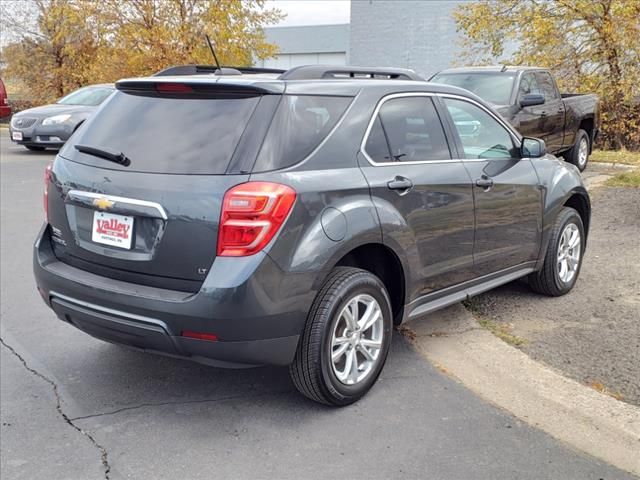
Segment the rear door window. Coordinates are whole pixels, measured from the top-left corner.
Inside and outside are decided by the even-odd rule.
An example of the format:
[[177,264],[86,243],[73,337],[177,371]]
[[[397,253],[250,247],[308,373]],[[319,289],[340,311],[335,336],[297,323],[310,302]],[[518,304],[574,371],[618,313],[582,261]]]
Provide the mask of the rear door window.
[[306,158],[328,135],[345,112],[353,97],[322,96],[316,95],[284,95],[274,117],[255,165],[254,171],[266,171],[284,168],[295,164]]
[[[179,174],[224,174],[241,137],[259,101],[259,96],[228,98],[173,98],[137,95],[117,91],[103,106],[86,127],[74,135],[61,152],[61,156],[86,164],[103,168],[140,172]],[[131,160],[130,166],[126,167],[90,155],[78,153],[73,144],[80,144],[122,153]]]
[[[445,134],[440,120],[433,103],[430,98],[419,96],[390,99],[382,104],[378,115],[381,128],[387,140],[391,154],[391,161],[404,162],[414,162],[449,159],[451,157]],[[366,152],[371,156],[369,146],[381,141],[370,136],[365,147]],[[373,157],[371,158],[375,161],[381,161]],[[374,128],[371,133],[376,133]]]

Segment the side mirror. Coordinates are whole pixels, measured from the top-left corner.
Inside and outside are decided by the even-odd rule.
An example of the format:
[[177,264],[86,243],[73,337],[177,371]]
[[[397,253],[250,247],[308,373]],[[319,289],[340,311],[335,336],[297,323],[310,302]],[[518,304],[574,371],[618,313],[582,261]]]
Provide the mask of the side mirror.
[[541,105],[545,103],[544,95],[540,94],[530,94],[532,93],[524,95],[519,102],[521,107],[533,106],[537,105]]
[[544,141],[540,139],[534,138],[524,137],[522,141],[521,150],[521,156],[524,158],[538,158],[544,156],[546,153],[546,146]]

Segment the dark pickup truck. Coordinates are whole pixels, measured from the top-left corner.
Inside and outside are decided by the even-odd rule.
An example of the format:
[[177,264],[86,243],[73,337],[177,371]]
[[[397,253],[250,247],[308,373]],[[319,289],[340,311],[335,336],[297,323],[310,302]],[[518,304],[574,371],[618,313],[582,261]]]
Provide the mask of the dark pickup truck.
[[429,81],[457,86],[469,90],[494,106],[496,110],[524,136],[540,138],[546,142],[547,151],[556,155],[560,155],[583,171],[586,167],[593,144],[598,132],[599,116],[598,97],[593,94],[561,94],[550,71],[541,68],[496,66],[497,67],[475,67],[448,69],[440,72],[433,76]]

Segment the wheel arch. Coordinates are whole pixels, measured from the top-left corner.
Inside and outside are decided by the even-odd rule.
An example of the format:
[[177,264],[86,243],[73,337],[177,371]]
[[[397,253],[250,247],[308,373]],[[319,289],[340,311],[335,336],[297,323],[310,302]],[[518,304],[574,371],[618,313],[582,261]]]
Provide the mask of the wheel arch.
[[592,153],[594,140],[595,121],[593,117],[582,118],[578,127],[579,130],[584,130],[587,134],[589,141],[589,153]]
[[391,302],[394,324],[398,325],[402,319],[406,295],[406,282],[405,269],[398,255],[389,247],[381,243],[366,243],[353,248],[336,261],[333,267],[344,266],[349,266],[363,269],[370,272],[380,278],[388,292]]
[[548,197],[544,210],[544,215],[542,237],[540,252],[537,263],[537,269],[542,268],[550,237],[551,228],[563,207],[569,207],[575,209],[580,216],[583,224],[585,237],[585,248],[586,248],[591,216],[591,205],[588,193],[583,186],[577,186],[561,195],[554,192]]
[[591,208],[589,196],[585,192],[575,191],[570,194],[563,204],[563,206],[570,207],[576,210],[580,216],[584,227],[585,237],[585,245],[588,234],[590,224]]

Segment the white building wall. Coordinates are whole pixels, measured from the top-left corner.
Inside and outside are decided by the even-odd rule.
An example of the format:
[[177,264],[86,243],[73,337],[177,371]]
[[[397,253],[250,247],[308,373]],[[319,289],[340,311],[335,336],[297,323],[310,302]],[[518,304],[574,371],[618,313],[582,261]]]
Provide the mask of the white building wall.
[[314,64],[327,65],[346,65],[346,52],[336,52],[334,53],[300,53],[282,54],[272,58],[260,61],[258,66],[265,68],[289,69],[297,66]]
[[351,1],[350,50],[350,63],[354,65],[411,68],[421,74],[428,76],[451,66],[460,53],[459,35],[456,31],[456,25],[452,14],[455,8],[465,3],[463,0],[430,0],[426,1],[396,0]]

